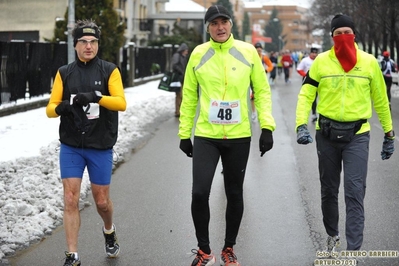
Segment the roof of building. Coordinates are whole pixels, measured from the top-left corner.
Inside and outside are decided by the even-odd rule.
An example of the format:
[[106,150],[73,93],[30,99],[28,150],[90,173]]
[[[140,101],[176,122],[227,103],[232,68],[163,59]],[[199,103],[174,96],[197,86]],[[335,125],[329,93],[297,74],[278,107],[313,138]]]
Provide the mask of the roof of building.
[[245,8],[260,8],[263,6],[298,6],[302,7],[309,8],[311,0],[295,0],[297,1],[291,0],[254,0],[252,1],[246,1],[244,2]]
[[169,2],[166,2],[165,5],[165,11],[168,12],[199,12],[204,13],[204,7],[190,0],[169,0]]

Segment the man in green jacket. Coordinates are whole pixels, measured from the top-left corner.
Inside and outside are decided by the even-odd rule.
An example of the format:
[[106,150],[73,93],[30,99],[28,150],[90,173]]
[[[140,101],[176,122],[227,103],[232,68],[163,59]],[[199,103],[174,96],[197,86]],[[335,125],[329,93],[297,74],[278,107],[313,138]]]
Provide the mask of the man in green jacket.
[[343,166],[346,210],[346,230],[347,250],[360,250],[363,241],[364,219],[364,202],[369,151],[370,131],[370,124],[367,120],[372,117],[372,105],[379,118],[384,134],[381,156],[383,160],[389,159],[394,151],[394,133],[388,99],[385,90],[384,80],[377,60],[371,55],[359,49],[355,41],[355,26],[351,18],[345,15],[336,15],[331,22],[331,33],[334,43],[332,49],[318,55],[305,78],[298,97],[296,113],[296,120],[297,142],[301,144],[307,144],[313,141],[307,129],[308,116],[317,92],[318,100],[317,110],[319,117],[316,127],[316,143],[319,162],[323,221],[327,234],[327,247],[322,256],[330,256],[340,242],[338,223],[339,212],[338,207],[338,192],[340,184],[340,175]]
[[[225,188],[227,198],[225,243],[221,253],[221,265],[239,265],[233,250],[243,214],[243,184],[250,148],[250,143],[252,134],[251,123],[250,85],[256,95],[255,100],[255,106],[258,113],[259,123],[262,130],[259,145],[261,156],[273,147],[272,132],[275,128],[275,122],[272,114],[271,91],[264,72],[264,68],[255,48],[252,44],[236,40],[231,33],[232,19],[227,9],[220,5],[214,5],[209,8],[205,15],[205,26],[211,37],[210,41],[196,47],[191,54],[185,73],[182,104],[180,110],[180,124],[179,128],[180,148],[189,157],[193,157],[193,180],[191,209],[199,248],[196,253],[192,266],[213,265],[216,261],[215,256],[211,253],[209,237],[209,222],[210,218],[209,201],[210,190],[216,167],[220,157],[223,165]],[[195,126],[193,147],[191,140],[192,130]],[[195,125],[193,120],[197,117]]]

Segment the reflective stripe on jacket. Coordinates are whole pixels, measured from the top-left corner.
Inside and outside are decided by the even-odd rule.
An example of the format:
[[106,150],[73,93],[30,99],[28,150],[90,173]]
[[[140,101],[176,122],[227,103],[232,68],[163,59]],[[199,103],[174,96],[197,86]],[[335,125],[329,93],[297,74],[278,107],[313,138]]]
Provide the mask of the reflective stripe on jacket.
[[[271,93],[263,65],[255,48],[251,44],[236,40],[235,41],[232,34],[229,39],[224,43],[217,43],[212,40],[196,47],[191,54],[185,73],[185,81],[183,89],[183,101],[180,110],[180,118],[179,135],[181,139],[187,139],[191,137],[194,122],[197,112],[197,104],[199,106],[194,135],[204,137],[218,139],[233,139],[251,137],[251,120],[250,116],[251,110],[249,92],[251,86],[255,94],[255,106],[257,110],[259,119],[260,127],[273,131],[275,128],[275,122],[272,113]],[[229,125],[213,124],[209,122],[209,112],[211,99],[216,100],[230,101],[239,100],[241,107],[240,111],[241,120],[239,124]]]
[[[300,125],[307,124],[310,110],[317,93],[318,97],[317,112],[322,115],[337,121],[348,122],[371,118],[373,105],[385,133],[392,130],[392,122],[387,94],[385,84],[378,62],[375,57],[361,50],[357,49],[357,62],[353,69],[346,73],[343,69],[335,54],[334,47],[330,50],[318,55],[314,61],[309,71],[309,75],[311,82],[304,81],[298,97],[298,101],[296,113],[296,128]],[[363,124],[361,128],[357,133],[358,134],[371,130],[368,122]]]

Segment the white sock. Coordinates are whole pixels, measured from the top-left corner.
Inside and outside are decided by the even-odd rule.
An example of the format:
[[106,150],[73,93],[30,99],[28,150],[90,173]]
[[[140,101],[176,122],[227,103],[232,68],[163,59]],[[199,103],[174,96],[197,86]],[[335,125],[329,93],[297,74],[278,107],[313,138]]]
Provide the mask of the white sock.
[[108,234],[112,234],[110,233],[114,232],[115,228],[114,224],[113,224],[111,229],[107,230],[104,226],[104,231],[103,229],[104,233]]
[[77,261],[79,258],[78,253],[76,252],[70,252],[68,253],[73,254],[74,257]]

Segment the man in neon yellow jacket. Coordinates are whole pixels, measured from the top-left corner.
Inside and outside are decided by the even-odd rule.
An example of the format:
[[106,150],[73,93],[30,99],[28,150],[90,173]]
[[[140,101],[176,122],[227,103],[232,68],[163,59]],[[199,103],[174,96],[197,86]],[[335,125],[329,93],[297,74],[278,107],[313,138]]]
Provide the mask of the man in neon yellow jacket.
[[316,138],[321,188],[323,222],[327,233],[327,247],[323,255],[329,256],[340,243],[338,224],[338,192],[340,185],[340,172],[344,169],[344,181],[346,212],[346,230],[347,250],[360,250],[363,241],[364,219],[364,202],[369,151],[370,131],[370,125],[367,120],[371,118],[373,105],[385,133],[381,155],[383,160],[390,158],[394,151],[394,133],[388,99],[385,90],[384,81],[377,60],[371,55],[359,49],[355,42],[355,30],[354,23],[351,18],[345,15],[336,15],[331,22],[331,33],[334,43],[332,49],[318,55],[305,78],[298,97],[296,117],[297,143],[302,144],[307,144],[313,141],[306,127],[310,110],[317,93],[318,99],[317,110],[319,117],[316,127]]
[[[180,148],[189,157],[193,157],[193,181],[191,209],[199,247],[192,265],[214,265],[215,257],[211,252],[209,238],[209,198],[212,181],[220,157],[223,165],[225,188],[227,199],[225,244],[222,249],[221,258],[222,265],[239,265],[233,250],[243,214],[243,184],[250,146],[252,132],[251,123],[250,86],[255,93],[255,105],[258,112],[259,123],[262,130],[259,145],[261,156],[273,147],[272,132],[275,128],[275,123],[272,113],[271,92],[262,63],[253,45],[235,39],[231,33],[232,23],[231,16],[227,10],[221,5],[210,6],[205,15],[205,25],[211,37],[210,41],[196,47],[191,54],[185,73],[182,104],[180,110],[180,124],[179,128]],[[195,126],[193,146],[191,141],[192,131]],[[197,115],[196,124],[194,121]]]

